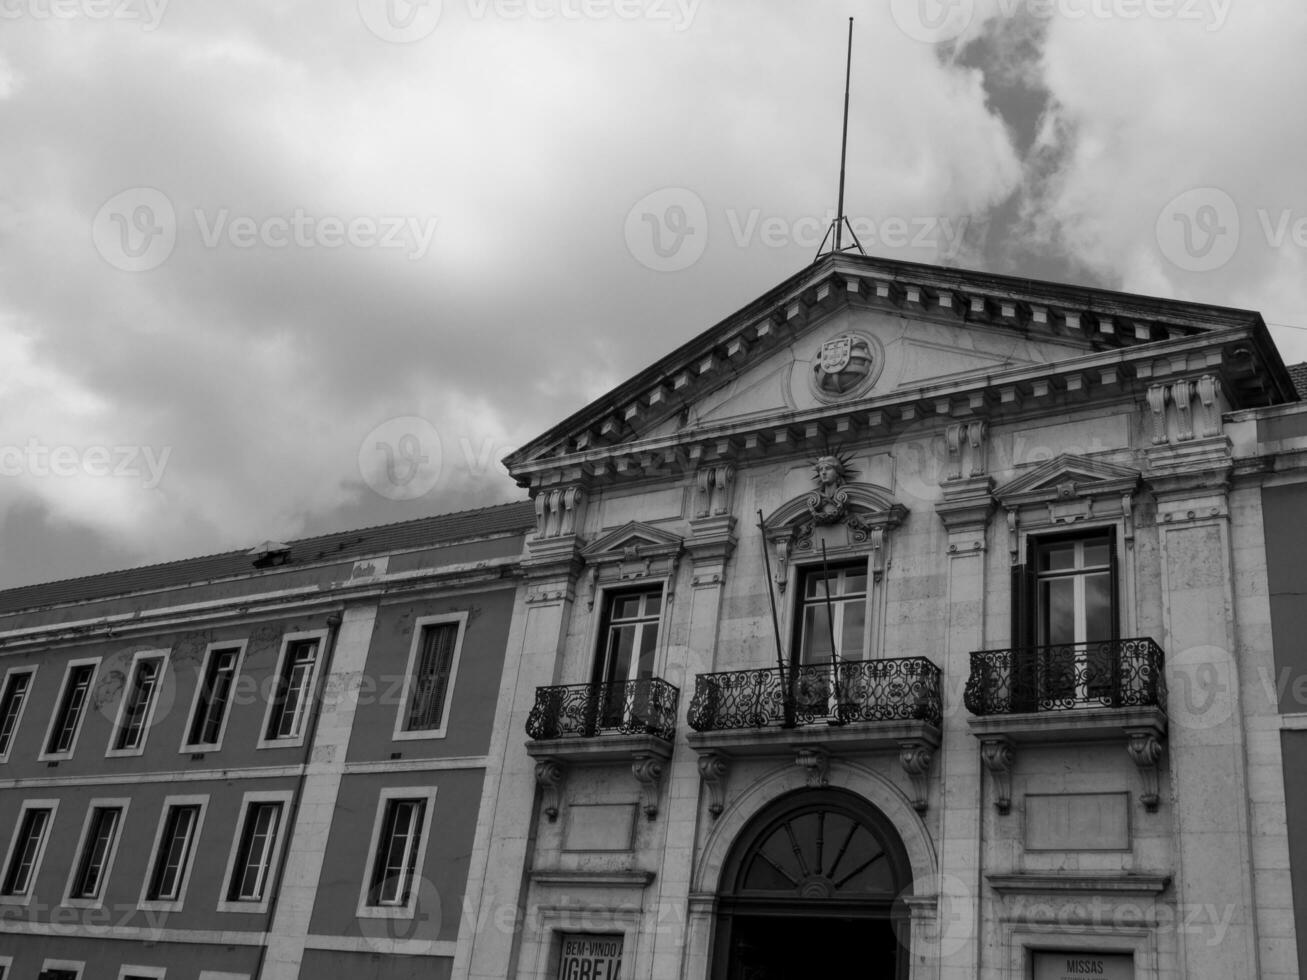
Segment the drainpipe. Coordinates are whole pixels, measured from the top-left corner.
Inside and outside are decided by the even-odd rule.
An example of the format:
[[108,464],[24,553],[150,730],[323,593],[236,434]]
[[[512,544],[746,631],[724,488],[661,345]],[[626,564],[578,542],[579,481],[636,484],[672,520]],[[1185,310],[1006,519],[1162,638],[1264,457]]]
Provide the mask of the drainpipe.
[[[279,903],[281,883],[290,855],[309,766],[316,740],[325,689],[329,680],[340,629],[343,618],[340,610],[329,613],[326,619],[328,630],[321,668],[316,677],[310,715],[305,733],[304,752],[286,823],[286,838],[282,847],[271,889],[269,906],[265,919],[265,937],[271,933]],[[252,975],[257,980],[262,980],[268,945],[267,939],[260,947],[256,968]]]

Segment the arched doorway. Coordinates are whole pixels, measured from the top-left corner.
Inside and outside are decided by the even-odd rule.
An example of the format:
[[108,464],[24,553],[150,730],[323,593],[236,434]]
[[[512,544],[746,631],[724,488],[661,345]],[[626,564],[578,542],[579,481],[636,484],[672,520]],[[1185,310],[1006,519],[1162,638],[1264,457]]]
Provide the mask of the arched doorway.
[[861,975],[897,980],[907,977],[908,951],[898,942],[909,935],[906,910],[899,898],[912,879],[907,855],[895,828],[876,807],[847,790],[829,788],[788,793],[755,816],[739,835],[724,866],[720,883],[714,947],[713,980],[783,980],[840,975],[851,959],[862,965]]

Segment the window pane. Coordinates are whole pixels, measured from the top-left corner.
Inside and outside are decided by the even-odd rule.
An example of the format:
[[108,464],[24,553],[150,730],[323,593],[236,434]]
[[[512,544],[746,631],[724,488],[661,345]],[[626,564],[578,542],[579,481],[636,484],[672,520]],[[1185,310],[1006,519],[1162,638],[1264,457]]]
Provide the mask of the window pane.
[[1088,567],[1096,567],[1107,566],[1110,561],[1110,541],[1106,540],[1086,541],[1084,547],[1084,557],[1083,566]]
[[47,752],[52,753],[68,752],[71,748],[88,694],[94,665],[82,665],[71,670],[66,679],[66,685],[54,727],[47,745]]
[[149,709],[157,684],[161,661],[156,659],[141,661],[137,664],[131,684],[127,693],[121,728],[116,743],[116,748],[121,749],[138,748],[142,743]]
[[31,673],[11,674],[0,703],[0,756],[8,752],[22,707],[24,703],[31,679]]
[[228,894],[228,901],[261,901],[271,866],[271,857],[280,819],[281,804],[273,802],[253,803],[248,809],[240,845],[234,866],[232,882]]
[[1084,577],[1085,591],[1085,642],[1112,639],[1112,610],[1111,577],[1108,572],[1088,574]]
[[802,663],[824,662],[832,659],[829,619],[825,602],[807,606],[804,611],[802,646]]
[[661,608],[661,592],[645,593],[644,600],[644,616],[655,616],[659,615]]
[[457,635],[457,623],[423,627],[420,651],[410,685],[410,697],[405,730],[435,730],[441,728]]
[[638,617],[640,613],[641,595],[619,596],[614,600],[612,619],[629,619]]
[[35,866],[48,825],[51,811],[47,809],[28,809],[24,813],[9,866],[0,893],[7,895],[25,895],[30,892]]
[[1075,643],[1075,604],[1074,600],[1075,578],[1059,578],[1040,582],[1040,645]]
[[117,808],[95,808],[73,890],[73,898],[98,898],[108,859],[116,832],[121,811]]
[[842,603],[842,616],[841,657],[859,659],[862,655],[866,605],[864,599],[860,598]]
[[234,680],[235,667],[238,654],[238,650],[221,650],[212,652],[209,658],[187,744],[217,744]]
[[1041,571],[1060,570],[1072,570],[1075,566],[1076,541],[1053,544],[1045,544],[1040,548],[1039,559],[1039,567]]
[[317,655],[317,640],[295,642],[290,644],[284,656],[284,662],[277,698],[269,725],[268,739],[297,738],[301,735],[308,710],[311,693],[310,687]]
[[425,808],[425,800],[388,800],[373,871],[370,905],[404,905],[408,902],[416,869],[417,847],[420,838]]
[[193,833],[199,811],[198,806],[173,806],[169,812],[156,859],[156,866],[148,898],[154,900],[172,900],[178,897],[182,880],[192,844]]

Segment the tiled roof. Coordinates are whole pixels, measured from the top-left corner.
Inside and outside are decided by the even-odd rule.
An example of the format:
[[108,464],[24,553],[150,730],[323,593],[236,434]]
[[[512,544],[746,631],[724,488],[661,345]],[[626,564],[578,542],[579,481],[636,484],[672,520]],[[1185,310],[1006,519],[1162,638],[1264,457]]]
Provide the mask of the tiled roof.
[[1300,398],[1307,399],[1307,362],[1306,362],[1286,366],[1290,377]]
[[[535,526],[534,508],[529,500],[286,542],[290,547],[290,562],[282,568],[325,560],[343,560],[435,545],[440,543],[525,531]],[[228,552],[0,591],[0,613],[141,592],[178,585],[240,576],[256,571],[248,548]]]

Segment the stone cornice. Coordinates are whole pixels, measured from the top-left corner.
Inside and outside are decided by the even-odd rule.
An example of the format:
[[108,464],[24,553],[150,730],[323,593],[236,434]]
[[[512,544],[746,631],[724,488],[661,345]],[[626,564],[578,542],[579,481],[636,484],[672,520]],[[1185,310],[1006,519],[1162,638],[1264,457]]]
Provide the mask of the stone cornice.
[[[960,324],[970,330],[1011,332],[1086,352],[1090,356],[1071,360],[1116,359],[1140,349],[1163,352],[1171,345],[1194,341],[1205,347],[1221,334],[1242,335],[1244,344],[1229,354],[1244,363],[1230,366],[1248,393],[1235,407],[1294,400],[1297,396],[1261,317],[1253,312],[842,253],[819,260],[557,425],[504,461],[521,486],[536,485],[533,474],[563,458],[606,458],[608,448],[642,441],[640,436],[698,398],[724,384],[839,310],[855,307],[926,320]],[[1041,365],[1035,375],[1048,373]]]
[[631,434],[621,441],[541,458],[509,460],[511,472],[521,485],[536,489],[574,482],[581,484],[638,481],[690,473],[707,463],[805,455],[822,451],[831,441],[855,437],[871,443],[894,440],[908,430],[936,420],[942,426],[960,419],[986,419],[992,424],[1046,414],[1051,410],[1139,398],[1158,380],[1209,375],[1220,378],[1236,408],[1241,386],[1256,374],[1255,337],[1251,327],[1237,327],[1135,346],[1099,351],[1048,364],[1026,365],[966,378],[956,378],[835,405],[735,419],[668,435],[640,439]]

